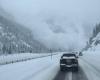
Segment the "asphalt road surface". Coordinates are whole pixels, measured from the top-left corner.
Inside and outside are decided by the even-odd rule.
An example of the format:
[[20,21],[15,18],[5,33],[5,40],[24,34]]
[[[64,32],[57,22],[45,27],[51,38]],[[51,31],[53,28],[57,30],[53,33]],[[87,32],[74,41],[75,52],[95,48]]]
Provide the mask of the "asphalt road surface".
[[81,67],[79,67],[79,71],[77,72],[75,72],[71,70],[62,71],[58,70],[60,71],[58,73],[54,79],[55,80],[88,80],[88,79]]

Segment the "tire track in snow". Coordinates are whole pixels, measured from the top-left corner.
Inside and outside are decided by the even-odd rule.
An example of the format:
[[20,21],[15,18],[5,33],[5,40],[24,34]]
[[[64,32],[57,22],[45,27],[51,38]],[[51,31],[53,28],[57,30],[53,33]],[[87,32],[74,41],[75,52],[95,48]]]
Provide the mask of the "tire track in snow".
[[68,71],[66,76],[65,79],[66,80],[72,80],[72,72],[70,71]]
[[63,72],[59,70],[58,74],[56,76],[53,80],[65,80],[66,74],[66,72]]
[[59,71],[55,78],[52,80],[88,80],[87,76],[86,75],[81,67],[79,67],[79,71],[77,72],[71,71],[73,70],[68,71],[68,70],[61,72],[63,71]]
[[82,60],[88,64],[92,67],[98,72],[100,73],[100,69],[97,68],[97,67],[90,63],[86,60],[82,58]]
[[40,73],[41,72],[49,68],[51,66],[49,65],[47,66],[46,66],[43,68],[32,74],[31,74],[23,79],[21,80],[29,80]]
[[72,80],[72,72],[70,71],[61,71],[59,70],[58,74],[56,76],[53,80]]
[[97,76],[100,76],[100,69],[97,68],[97,67],[90,63],[86,60],[84,58],[80,59],[83,61],[86,66],[87,64],[87,67],[91,68],[89,69],[93,71],[92,72]]
[[79,71],[77,72],[73,72],[72,76],[72,80],[88,80],[87,76],[86,75],[81,67],[79,67]]

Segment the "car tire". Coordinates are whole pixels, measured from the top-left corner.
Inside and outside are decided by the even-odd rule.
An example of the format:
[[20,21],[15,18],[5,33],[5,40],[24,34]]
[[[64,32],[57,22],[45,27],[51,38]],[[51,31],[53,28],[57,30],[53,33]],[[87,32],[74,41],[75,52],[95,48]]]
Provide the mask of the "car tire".
[[76,72],[78,72],[78,67],[73,67],[73,71]]
[[60,71],[64,71],[64,68],[62,67],[60,67]]
[[78,68],[77,66],[75,71],[78,72]]

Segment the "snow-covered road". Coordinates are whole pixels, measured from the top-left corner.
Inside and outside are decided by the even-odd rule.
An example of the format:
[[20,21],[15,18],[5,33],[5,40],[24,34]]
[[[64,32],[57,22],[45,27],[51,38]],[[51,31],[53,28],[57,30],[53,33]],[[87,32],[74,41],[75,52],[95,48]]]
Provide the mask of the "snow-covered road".
[[59,59],[61,54],[59,55],[55,55],[52,57],[52,61],[50,56],[48,57],[41,58],[30,60],[28,61],[15,63],[6,65],[0,66],[0,80],[51,80],[57,73],[59,69],[58,66],[59,68],[58,63],[59,65]]
[[0,80],[100,80],[100,66],[99,62],[100,60],[99,58],[100,54],[96,54],[92,53],[93,54],[88,53],[86,54],[85,54],[81,57],[79,59],[79,70],[78,72],[74,72],[70,71],[61,72],[59,68],[59,61],[61,54],[57,55],[54,55],[52,59],[52,61],[50,56],[48,57],[40,58],[27,61],[23,62],[21,62],[0,66]]
[[71,70],[63,72],[62,73],[59,69],[59,71],[55,78],[53,79],[56,80],[100,80],[100,63],[99,65],[100,60],[100,56],[99,52],[87,52],[83,54],[85,55],[79,58],[79,71],[77,72],[72,72]]
[[79,71],[77,72],[72,71],[71,69],[69,70],[67,70],[63,72],[59,70],[59,72],[54,79],[55,80],[88,80],[87,75],[85,73],[83,67],[82,69],[83,65],[81,65],[85,62],[81,62],[81,59],[79,59]]

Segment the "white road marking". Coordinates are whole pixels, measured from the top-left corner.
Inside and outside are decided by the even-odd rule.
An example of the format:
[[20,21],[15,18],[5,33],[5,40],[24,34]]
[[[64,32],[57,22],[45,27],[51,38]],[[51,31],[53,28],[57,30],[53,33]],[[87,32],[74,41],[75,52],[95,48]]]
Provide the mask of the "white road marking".
[[68,72],[65,78],[65,80],[72,80],[72,72]]

